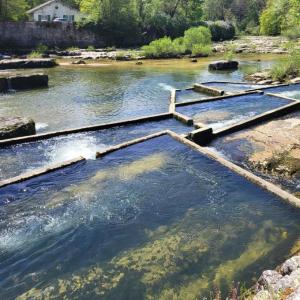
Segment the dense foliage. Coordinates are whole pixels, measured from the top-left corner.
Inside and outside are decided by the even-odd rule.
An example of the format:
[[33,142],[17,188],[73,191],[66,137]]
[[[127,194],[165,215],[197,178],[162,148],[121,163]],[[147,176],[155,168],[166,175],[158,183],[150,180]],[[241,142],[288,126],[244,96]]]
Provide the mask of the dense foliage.
[[[85,16],[85,20],[82,25],[91,27],[100,34],[112,45],[129,45],[144,44],[167,35],[172,39],[182,36],[187,29],[204,25],[209,27],[212,35],[212,40],[217,41],[233,38],[236,32],[250,34],[264,34],[271,35],[284,34],[290,37],[300,37],[300,0],[294,0],[178,0],[171,1],[166,0],[61,0],[69,5],[77,6]],[[47,0],[0,0],[0,20],[11,20],[16,21],[26,19],[26,10],[42,3]]]
[[173,40],[169,37],[165,37],[151,42],[149,45],[142,47],[143,52],[146,57],[155,58],[167,58],[176,57],[183,54],[191,54],[195,56],[206,56],[210,54],[212,50],[211,47],[211,34],[209,29],[200,25],[199,27],[193,27],[185,31],[184,36],[177,38]]
[[261,26],[261,33],[269,35],[277,35],[283,33],[293,36],[293,34],[300,36],[300,0],[269,0],[266,8],[263,12],[260,18]]

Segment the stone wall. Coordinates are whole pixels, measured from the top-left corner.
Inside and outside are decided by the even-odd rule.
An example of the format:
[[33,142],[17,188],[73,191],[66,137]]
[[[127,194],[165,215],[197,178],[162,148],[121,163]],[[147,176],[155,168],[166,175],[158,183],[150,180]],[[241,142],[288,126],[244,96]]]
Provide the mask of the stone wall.
[[0,49],[31,49],[36,47],[37,45],[42,44],[46,45],[51,48],[56,47],[63,48],[75,46],[80,47],[86,47],[90,45],[93,45],[97,47],[104,47],[105,45],[103,40],[93,32],[85,29],[77,29],[75,25],[70,23],[49,23],[27,22],[0,22]]

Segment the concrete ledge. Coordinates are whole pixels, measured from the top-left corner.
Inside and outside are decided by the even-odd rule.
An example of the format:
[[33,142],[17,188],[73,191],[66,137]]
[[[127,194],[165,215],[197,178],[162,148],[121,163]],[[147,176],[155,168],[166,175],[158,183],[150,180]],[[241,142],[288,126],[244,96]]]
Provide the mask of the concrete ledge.
[[10,69],[19,69],[38,68],[49,68],[53,67],[57,65],[54,59],[11,59],[7,60],[1,60],[0,63],[0,68],[1,70]]
[[192,126],[193,124],[193,119],[186,116],[180,113],[176,112],[173,113],[174,118],[181,122],[182,122],[188,125],[188,126]]
[[6,78],[0,78],[0,93],[3,93],[7,91],[8,89],[8,83]]
[[265,93],[266,95],[275,97],[280,98],[286,99],[292,101],[296,102],[299,101],[300,101],[299,99],[288,97],[280,94],[266,93]]
[[166,135],[167,133],[167,131],[162,131],[157,133],[149,135],[139,138],[123,143],[115,146],[113,146],[105,150],[98,152],[96,152],[96,158],[100,158],[108,154],[116,151],[127,147],[136,144],[141,143],[148,140],[161,136]]
[[191,132],[188,136],[189,139],[195,142],[200,145],[205,145],[212,141],[213,137],[213,131],[211,127],[203,127],[205,128],[200,128]]
[[7,78],[6,77],[7,83],[7,87],[8,87],[15,90],[23,90],[37,88],[44,87],[48,87],[48,75],[42,74],[33,74],[31,75],[21,75],[11,76]]
[[107,123],[96,125],[78,128],[71,129],[60,131],[51,132],[43,134],[33,135],[20,138],[7,139],[0,141],[0,148],[6,146],[19,144],[27,142],[31,142],[43,140],[55,137],[71,134],[86,132],[94,131],[111,128],[125,125],[129,125],[149,122],[152,121],[169,119],[173,118],[173,113],[163,113],[165,114],[160,114],[144,117],[132,119],[128,119],[123,121],[111,123]]
[[174,91],[171,91],[170,103],[169,107],[169,111],[170,113],[174,113],[175,111],[176,95],[177,90],[172,90]]
[[300,107],[300,101],[294,101],[294,102],[273,110],[264,113],[249,119],[228,127],[218,130],[213,133],[214,138],[226,135],[243,129],[249,128],[249,127],[263,122],[268,120],[272,120],[274,118],[282,116],[294,111],[298,110]]
[[194,87],[193,87],[196,92],[206,93],[207,94],[215,96],[220,96],[224,95],[225,92],[222,90],[218,90],[218,89],[203,85],[204,84],[194,84]]
[[168,134],[177,140],[189,146],[208,157],[218,162],[229,169],[264,189],[279,197],[290,204],[300,209],[300,199],[269,182],[234,164],[228,161],[219,155],[207,149],[202,147],[191,141],[178,135],[174,132],[168,131]]
[[263,92],[258,90],[256,91],[252,91],[244,92],[233,94],[221,96],[209,98],[196,100],[186,102],[176,103],[175,106],[177,107],[186,106],[194,104],[209,102],[217,101],[221,100],[225,100],[225,99],[238,97],[246,95],[257,94],[263,94]]
[[81,157],[78,157],[71,160],[49,166],[36,169],[12,178],[7,179],[2,181],[0,181],[0,188],[2,188],[9,185],[18,183],[37,177],[57,170],[76,164],[80,162],[85,161],[85,158]]

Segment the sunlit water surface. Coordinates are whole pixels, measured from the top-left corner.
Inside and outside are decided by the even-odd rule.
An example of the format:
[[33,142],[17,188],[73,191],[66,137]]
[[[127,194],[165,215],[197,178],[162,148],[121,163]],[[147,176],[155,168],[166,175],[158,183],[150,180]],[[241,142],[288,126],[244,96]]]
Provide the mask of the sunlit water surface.
[[16,185],[1,189],[0,196],[0,299],[34,299],[38,297],[57,299],[201,299],[217,286],[227,291],[234,280],[251,285],[264,268],[272,269],[283,260],[299,236],[299,211],[283,202],[278,198],[195,151],[167,136],[163,136],[110,154],[100,159],[84,163]]
[[196,82],[211,80],[241,80],[246,72],[268,68],[273,62],[273,57],[269,56],[262,62],[254,61],[259,57],[251,58],[242,58],[240,70],[233,72],[211,72],[207,70],[207,63],[216,58],[202,59],[196,65],[184,60],[179,60],[146,62],[140,66],[136,66],[134,62],[127,62],[100,67],[58,67],[53,69],[43,70],[50,76],[49,89],[40,89],[0,95],[0,116],[24,116],[33,118],[36,122],[38,132],[44,132],[84,126],[165,112],[168,110],[170,91],[175,88],[179,89],[189,87]]
[[257,93],[229,98],[219,101],[214,101],[194,104],[190,104],[186,106],[182,106],[176,107],[176,111],[189,117],[193,118],[195,123],[201,123],[209,125],[214,129],[220,129],[227,126],[232,125],[260,114],[279,107],[289,104],[292,101],[285,99]]
[[87,159],[95,159],[95,155],[97,151],[101,151],[111,146],[133,139],[161,131],[167,130],[171,130],[179,134],[186,134],[193,129],[174,119],[170,118],[165,120],[146,122],[138,124],[127,125],[96,131],[75,134],[71,134],[35,142],[26,143],[0,148],[0,179],[5,179],[19,175],[24,172],[32,170],[36,168],[69,160],[81,156]]

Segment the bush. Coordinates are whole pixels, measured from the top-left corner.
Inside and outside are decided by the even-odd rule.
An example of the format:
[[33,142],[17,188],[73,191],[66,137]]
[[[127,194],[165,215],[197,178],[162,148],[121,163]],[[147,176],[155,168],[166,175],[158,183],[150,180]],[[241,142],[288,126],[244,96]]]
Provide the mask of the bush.
[[[181,53],[179,48],[174,47],[174,43],[172,41],[170,37],[165,37],[160,39],[153,41],[148,45],[142,47],[143,54],[147,57],[150,58],[170,58],[178,56]],[[175,43],[178,44],[178,42]]]
[[215,22],[207,22],[208,28],[210,29],[213,42],[214,41],[221,41],[233,39],[235,37],[236,31],[234,25],[230,23],[223,21],[217,21]]
[[212,47],[210,45],[194,44],[192,48],[192,55],[195,56],[201,57],[205,57],[209,56],[212,52]]
[[196,45],[204,45],[208,46],[211,45],[211,33],[209,29],[203,26],[198,26],[200,27],[194,27],[189,29],[185,31],[184,36],[184,42],[186,49],[192,52],[193,46]]
[[298,50],[292,49],[290,52],[288,57],[286,61],[279,62],[279,63],[273,66],[270,73],[272,77],[273,80],[283,81],[284,80],[291,76],[295,77],[300,75],[300,51]]
[[90,51],[94,51],[95,49],[95,47],[91,45],[87,47],[87,50]]
[[282,32],[282,36],[283,35],[292,40],[300,38],[300,26],[294,26],[292,27],[287,29]]
[[29,55],[30,58],[39,58],[43,57],[44,54],[48,51],[48,47],[46,45],[40,44],[39,44],[36,49],[37,50],[32,51]]

